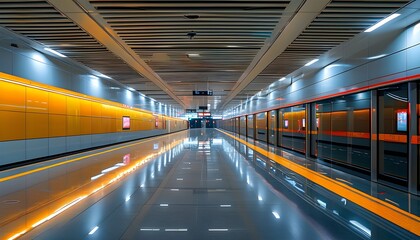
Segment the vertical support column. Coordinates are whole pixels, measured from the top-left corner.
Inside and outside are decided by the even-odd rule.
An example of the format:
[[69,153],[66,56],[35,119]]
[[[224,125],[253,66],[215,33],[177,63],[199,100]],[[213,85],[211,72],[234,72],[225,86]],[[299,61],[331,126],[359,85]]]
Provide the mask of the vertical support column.
[[409,133],[408,138],[409,144],[408,173],[408,189],[410,193],[417,194],[418,192],[417,186],[418,180],[418,155],[417,134],[418,130],[417,105],[418,100],[417,97],[417,82],[409,82],[408,85],[409,112]]
[[316,103],[312,103],[309,107],[310,111],[309,121],[307,125],[307,126],[311,126],[309,128],[310,134],[309,132],[310,138],[310,147],[309,152],[310,150],[310,156],[315,157],[316,149],[316,138],[315,133],[318,134],[317,130],[316,113]]
[[311,116],[313,115],[311,107],[311,104],[307,103],[309,104],[305,104],[305,122],[306,120],[305,127],[305,157],[308,158],[310,157],[311,151],[311,142],[312,144],[311,137],[311,126],[310,128],[312,121]]
[[378,120],[377,116],[378,106],[378,101],[377,90],[372,90],[371,93],[371,114],[370,112],[371,118],[371,170],[371,181],[376,182],[378,181],[378,150],[377,152],[378,144],[378,139],[379,141],[377,130],[378,132]]

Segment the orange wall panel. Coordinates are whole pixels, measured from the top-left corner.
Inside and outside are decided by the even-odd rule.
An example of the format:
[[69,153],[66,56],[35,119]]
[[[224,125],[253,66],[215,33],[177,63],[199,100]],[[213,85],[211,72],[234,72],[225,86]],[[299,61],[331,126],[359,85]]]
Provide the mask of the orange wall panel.
[[79,116],[80,114],[80,102],[81,100],[77,98],[71,97],[67,97],[67,115]]
[[[2,82],[0,80],[0,90],[2,90],[1,94],[0,95],[0,110],[7,111],[20,111],[24,112],[25,110],[26,103],[25,102],[26,94],[25,87],[23,86],[18,85],[10,83]],[[7,91],[3,91],[6,90],[7,88]]]
[[101,118],[96,117],[92,117],[91,120],[91,128],[92,134],[99,134],[104,133],[101,130]]
[[49,93],[49,113],[52,114],[61,114],[66,115],[67,113],[67,107],[66,96],[55,93]]
[[80,115],[83,116],[91,116],[92,114],[92,103],[90,101],[84,100],[80,100]]
[[91,105],[91,113],[93,117],[101,117],[101,112],[102,106],[101,106],[102,104],[96,102],[92,102]]
[[49,137],[61,137],[66,136],[66,129],[67,123],[66,121],[67,119],[65,115],[56,115],[50,114],[49,117]]
[[68,114],[67,119],[67,136],[73,136],[80,135],[80,117],[78,116],[69,116]]
[[25,113],[23,112],[1,111],[0,112],[0,117],[1,121],[0,128],[0,141],[4,141],[19,140],[25,139],[25,134],[26,130],[25,123]]
[[92,134],[92,122],[91,117],[82,117],[84,116],[80,117],[80,134],[84,135],[88,134]]
[[48,135],[49,126],[48,128],[49,122],[48,114],[38,113],[26,113],[26,137],[27,139],[40,138],[47,138],[49,134]]
[[48,96],[48,92],[41,90],[27,87],[26,90],[26,112],[39,113],[48,113],[48,102],[49,98]]

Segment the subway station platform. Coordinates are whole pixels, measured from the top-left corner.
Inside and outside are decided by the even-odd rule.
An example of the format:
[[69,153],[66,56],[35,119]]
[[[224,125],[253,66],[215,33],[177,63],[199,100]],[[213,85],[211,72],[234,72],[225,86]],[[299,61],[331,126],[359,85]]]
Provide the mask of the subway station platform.
[[126,143],[0,172],[0,239],[201,239],[418,239],[420,233],[419,198],[339,171],[333,168],[313,162],[269,146],[239,138],[231,133],[215,129],[194,129],[167,135]]

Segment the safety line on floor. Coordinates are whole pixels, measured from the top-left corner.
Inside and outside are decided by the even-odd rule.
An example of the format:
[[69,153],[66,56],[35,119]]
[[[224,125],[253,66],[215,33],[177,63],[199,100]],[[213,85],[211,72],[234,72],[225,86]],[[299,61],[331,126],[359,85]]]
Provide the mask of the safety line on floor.
[[224,131],[217,129],[217,130],[238,141],[257,152],[274,161],[286,168],[300,175],[313,182],[338,195],[347,199],[361,207],[369,211],[418,236],[420,236],[420,217],[396,207],[391,204],[360,191],[345,184],[330,178],[291,161],[276,154],[250,143]]
[[84,156],[72,159],[62,162],[57,163],[43,167],[23,172],[6,177],[2,178],[0,178],[0,183],[3,182],[21,177],[34,173],[42,171],[59,166],[63,165],[82,160],[88,158],[111,152],[122,149],[134,146],[140,144],[141,144],[155,140],[159,138],[168,136],[169,135],[165,135],[163,136],[159,136],[148,139],[140,140],[140,142],[138,142],[107,150]]

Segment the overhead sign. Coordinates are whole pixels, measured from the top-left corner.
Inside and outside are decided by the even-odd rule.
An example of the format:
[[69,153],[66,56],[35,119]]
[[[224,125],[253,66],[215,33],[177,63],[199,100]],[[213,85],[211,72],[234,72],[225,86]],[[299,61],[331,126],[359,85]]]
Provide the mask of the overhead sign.
[[198,115],[198,117],[210,117],[211,116],[211,112],[199,112]]
[[193,96],[213,96],[213,91],[194,91],[192,92]]
[[196,113],[197,112],[196,109],[186,109],[186,113]]
[[199,106],[199,110],[207,110],[208,108],[208,106]]

